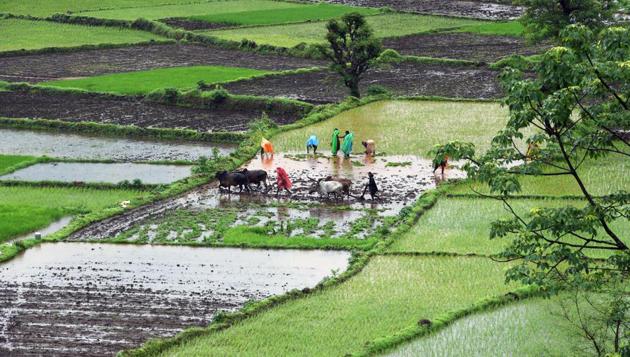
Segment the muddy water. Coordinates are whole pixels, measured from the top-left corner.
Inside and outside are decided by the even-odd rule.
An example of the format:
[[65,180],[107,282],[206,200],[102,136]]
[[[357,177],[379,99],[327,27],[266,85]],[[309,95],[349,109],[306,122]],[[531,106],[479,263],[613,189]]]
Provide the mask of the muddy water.
[[216,147],[221,154],[225,155],[235,150],[235,145],[224,144],[165,142],[98,137],[35,131],[4,129],[0,129],[0,154],[27,155],[74,159],[90,159],[124,161],[124,162],[135,161],[184,160],[193,161],[202,156],[210,157]]
[[45,163],[33,165],[28,167],[0,177],[1,180],[40,181],[82,182],[95,183],[118,183],[125,180],[130,181],[137,179],[141,180],[144,184],[167,184],[182,179],[191,175],[191,166],[173,165],[156,165],[146,164],[124,163],[105,164],[101,163]]
[[9,240],[9,242],[13,242],[29,238],[34,238],[36,232],[40,233],[42,238],[46,236],[54,233],[62,229],[68,225],[71,221],[73,217],[71,216],[67,216],[60,219],[43,228],[25,235],[15,238]]
[[241,307],[248,300],[261,298],[299,288],[312,287],[334,269],[345,270],[349,256],[347,252],[280,250],[251,250],[227,248],[202,248],[66,243],[48,243],[28,250],[22,256],[0,266],[0,355],[95,356],[113,355],[120,349],[137,346],[149,338],[171,336],[186,327],[207,325],[218,310],[233,310]]

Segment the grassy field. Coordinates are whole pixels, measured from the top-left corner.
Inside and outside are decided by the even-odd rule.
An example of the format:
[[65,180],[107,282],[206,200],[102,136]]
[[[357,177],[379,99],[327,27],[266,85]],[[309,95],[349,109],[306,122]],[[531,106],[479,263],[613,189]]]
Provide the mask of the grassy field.
[[[616,192],[620,190],[630,190],[630,176],[626,173],[630,172],[630,160],[617,155],[612,155],[605,158],[594,160],[589,160],[584,163],[582,167],[578,170],[587,188],[591,194],[598,195],[604,195]],[[577,184],[573,178],[569,176],[523,176],[520,181],[522,186],[522,195],[542,195],[546,196],[569,195],[581,196],[582,194]],[[453,188],[452,193],[472,193],[472,190],[487,193],[489,192],[487,185],[475,182],[473,183],[464,183]]]
[[[129,0],[53,0],[30,0],[26,1],[22,0],[0,0],[0,13],[9,13],[19,15],[28,15],[41,17],[45,17],[57,13],[65,13],[69,12],[74,13],[90,10],[152,6],[168,4],[175,4],[179,3],[184,4],[194,2],[190,0],[133,0],[133,2]],[[197,0],[197,2],[205,2],[209,0]]]
[[262,355],[275,356],[291,355],[314,356],[339,356],[360,350],[368,341],[391,334],[406,327],[415,325],[421,319],[431,319],[442,313],[466,307],[483,298],[502,294],[513,288],[503,284],[503,266],[484,258],[430,258],[381,256],[373,259],[359,274],[343,284],[282,305],[244,321],[224,331],[189,341],[175,349],[164,352],[163,356],[218,355],[258,356]]
[[0,205],[0,242],[35,230],[46,226],[64,216],[80,213],[86,213],[100,210],[104,208],[113,206],[122,201],[131,199],[143,194],[137,191],[127,190],[99,190],[80,188],[43,188],[21,187],[0,187],[0,195],[2,199]]
[[133,30],[104,27],[94,27],[48,22],[11,19],[0,20],[0,52],[25,49],[36,49],[52,47],[70,47],[91,44],[110,44],[135,43],[161,39],[160,37],[150,33]]
[[464,26],[453,31],[460,32],[467,32],[480,34],[485,35],[494,35],[517,36],[522,36],[524,29],[523,25],[517,21],[511,21],[507,22],[492,22],[480,24]]
[[[415,226],[391,245],[389,250],[393,252],[443,252],[463,254],[479,254],[488,255],[500,253],[509,243],[511,239],[489,239],[491,223],[499,219],[512,217],[500,201],[491,199],[446,198],[440,200],[432,209],[422,216]],[[517,199],[510,202],[518,214],[525,215],[533,208],[550,208],[570,205],[582,206],[586,203],[576,200],[542,199]],[[630,222],[619,220],[611,227],[621,236],[630,238]],[[586,253],[595,257],[603,257],[602,253],[590,251]]]
[[555,299],[548,299],[536,298],[527,301],[503,307],[493,311],[473,315],[457,321],[447,328],[429,336],[421,338],[403,346],[387,355],[391,357],[398,356],[475,356],[482,352],[484,356],[567,356],[574,355],[574,345],[577,340],[573,333],[573,329],[556,316],[558,307]]
[[427,157],[427,153],[434,145],[452,140],[471,141],[481,150],[487,149],[494,134],[506,124],[508,111],[497,103],[479,103],[436,101],[379,101],[345,112],[329,120],[304,128],[283,133],[273,138],[274,144],[278,151],[302,151],[309,135],[315,134],[320,138],[321,152],[328,152],[330,144],[330,136],[335,126],[343,131],[348,130],[355,132],[355,150],[361,151],[360,141],[371,138],[376,141],[377,151],[392,155],[412,154]]
[[264,74],[271,72],[245,68],[217,66],[193,66],[191,67],[181,67],[163,68],[143,71],[120,73],[77,79],[45,82],[41,84],[63,87],[84,89],[89,91],[110,92],[124,94],[145,94],[153,90],[161,88],[194,88],[201,79],[208,84],[222,82]]
[[265,0],[231,0],[227,1],[202,1],[190,2],[178,5],[177,2],[170,2],[175,5],[134,7],[97,11],[91,11],[83,12],[79,15],[100,18],[130,20],[134,20],[138,18],[155,19],[159,19],[177,17],[185,17],[203,15],[211,15],[263,10],[275,10],[300,7],[300,5],[295,3]]
[[296,23],[302,22],[326,20],[340,17],[345,14],[351,12],[356,12],[367,15],[379,14],[380,10],[376,9],[321,3],[313,5],[303,5],[290,8],[259,10],[219,14],[214,14],[195,16],[190,17],[190,19],[203,21],[211,23],[218,23],[232,25],[266,25]]
[[31,163],[37,163],[37,157],[27,156],[5,155],[0,155],[0,175],[4,174],[12,168],[18,166],[27,165]]
[[[202,33],[224,39],[238,41],[245,39],[252,40],[259,44],[268,44],[285,47],[292,47],[301,43],[311,44],[325,42],[325,22],[314,22],[300,24],[271,26],[256,28],[255,32],[250,29],[233,29],[210,31],[203,31]],[[485,23],[481,21],[441,17],[406,14],[387,14],[376,16],[369,16],[366,21],[372,26],[376,36],[381,38],[399,36],[424,32],[432,30],[451,28],[470,25],[479,25]]]

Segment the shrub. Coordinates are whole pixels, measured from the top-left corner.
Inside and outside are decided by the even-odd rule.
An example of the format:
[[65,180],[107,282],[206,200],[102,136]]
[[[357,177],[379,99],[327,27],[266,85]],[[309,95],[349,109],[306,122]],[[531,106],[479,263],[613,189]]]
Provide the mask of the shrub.
[[385,87],[381,85],[375,84],[373,84],[367,87],[367,94],[371,96],[378,95],[386,95],[390,93],[388,89]]
[[387,49],[382,52],[381,53],[377,59],[378,62],[393,63],[399,62],[403,60],[403,56],[399,53],[396,51],[392,49]]

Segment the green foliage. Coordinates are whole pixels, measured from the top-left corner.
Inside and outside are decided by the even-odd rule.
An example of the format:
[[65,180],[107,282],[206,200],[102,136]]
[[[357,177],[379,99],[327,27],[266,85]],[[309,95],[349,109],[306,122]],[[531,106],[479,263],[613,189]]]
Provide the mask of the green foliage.
[[385,87],[381,85],[375,84],[373,84],[367,87],[367,94],[370,96],[387,95],[391,92]]
[[321,3],[310,5],[297,5],[289,8],[258,10],[193,16],[189,19],[204,21],[210,23],[218,23],[232,25],[267,25],[306,22],[327,20],[340,17],[350,12],[357,12],[366,15],[378,14],[381,10],[361,7],[351,7],[342,5]]
[[363,75],[370,67],[382,49],[381,43],[375,38],[371,29],[362,15],[358,13],[351,13],[343,16],[340,21],[334,20],[330,20],[327,25],[327,32],[326,39],[329,43],[329,47],[321,47],[322,54],[332,62],[331,69],[339,74],[350,91],[350,95],[359,98],[360,96],[359,87],[359,83]]
[[15,19],[0,20],[0,33],[2,33],[2,41],[0,41],[0,51],[9,51],[25,49],[38,49],[54,47],[70,47],[91,44],[130,44],[152,40],[160,40],[158,36],[148,33],[129,29],[100,27],[88,27],[44,21],[35,21]]
[[0,176],[14,171],[18,169],[38,162],[38,159],[36,157],[28,156],[6,155],[0,155]]
[[480,24],[463,26],[453,31],[456,32],[465,32],[486,35],[512,36],[517,37],[523,36],[524,28],[522,24],[518,21],[509,21],[505,22],[492,22]]
[[12,205],[0,204],[0,244],[4,241],[36,230],[44,227],[68,214],[62,207],[39,207],[36,205]]
[[524,27],[525,33],[530,39],[539,40],[546,38],[559,38],[562,30],[567,26],[573,24],[581,24],[597,30],[602,28],[613,22],[613,16],[619,8],[621,0],[515,0],[515,3],[525,7],[525,13],[520,20]]
[[[495,222],[491,234],[495,238],[510,237],[511,243],[501,255],[505,260],[521,259],[521,263],[510,270],[507,275],[508,279],[541,285],[553,292],[568,283],[580,286],[601,285],[606,281],[627,278],[630,267],[630,249],[614,225],[618,221],[627,221],[630,217],[630,194],[625,189],[600,198],[593,194],[593,188],[587,186],[579,170],[587,159],[603,161],[612,156],[628,160],[630,144],[621,133],[630,131],[630,73],[627,69],[627,60],[630,56],[630,34],[628,29],[611,27],[597,35],[584,26],[571,26],[561,32],[565,47],[556,47],[544,54],[540,63],[535,66],[536,78],[530,78],[518,69],[510,68],[504,72],[502,79],[508,92],[506,103],[510,109],[510,119],[506,127],[493,140],[493,147],[483,155],[476,155],[468,149],[459,153],[460,157],[471,161],[466,166],[469,176],[487,184],[491,193],[500,195],[509,209],[508,197],[521,191],[521,177],[533,175],[550,177],[563,176],[571,178],[579,188],[580,195],[588,202],[587,206],[578,208],[569,206],[535,211],[528,216],[522,216],[513,211],[514,219]],[[613,253],[604,261],[595,261],[585,256],[584,250],[596,249]],[[527,151],[522,150],[517,143],[525,141],[529,147]],[[532,127],[537,129],[534,133],[528,132]]]
[[41,84],[59,87],[78,88],[94,92],[104,92],[124,94],[145,94],[160,88],[166,88],[170,90],[186,88],[194,88],[199,81],[206,83],[219,83],[270,73],[266,71],[245,68],[218,66],[193,66],[189,67],[178,67],[162,68],[143,71],[109,74],[85,78],[45,82]]

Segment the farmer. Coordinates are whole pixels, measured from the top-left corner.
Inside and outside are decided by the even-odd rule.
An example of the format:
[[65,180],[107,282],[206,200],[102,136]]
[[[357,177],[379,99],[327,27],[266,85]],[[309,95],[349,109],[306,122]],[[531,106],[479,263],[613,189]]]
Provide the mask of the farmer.
[[312,150],[313,148],[313,154],[317,155],[316,154],[316,151],[318,147],[319,143],[319,139],[318,141],[316,134],[315,136],[314,134],[310,136],[306,143],[307,153],[308,154],[311,148]]
[[352,153],[353,139],[353,133],[346,131],[344,137],[343,143],[341,148],[344,154],[344,158],[349,158],[351,153]]
[[291,190],[292,186],[292,182],[287,173],[282,167],[277,167],[276,170],[277,175],[276,179],[277,183],[277,191],[276,196],[278,196],[280,191],[281,190],[285,190],[290,194],[292,194]]
[[444,171],[448,164],[449,157],[446,154],[439,162],[435,160],[434,159],[433,167],[434,169],[433,174],[439,168],[441,169],[441,173],[442,177],[444,175]]
[[333,131],[331,143],[331,151],[333,156],[337,156],[338,151],[340,148],[340,140],[339,136],[340,132],[338,128],[335,128]]
[[272,143],[270,141],[263,137],[261,141],[261,157],[262,157],[266,154],[272,156],[274,152]]
[[365,141],[362,141],[362,145],[364,146],[365,150],[365,154],[369,156],[374,156],[375,154],[375,141],[371,139],[369,139]]
[[367,190],[369,190],[370,195],[372,200],[374,200],[374,198],[378,198],[377,196],[378,188],[374,178],[374,176],[372,172],[368,172],[368,182],[365,186],[362,194],[360,197],[361,200],[363,200]]

